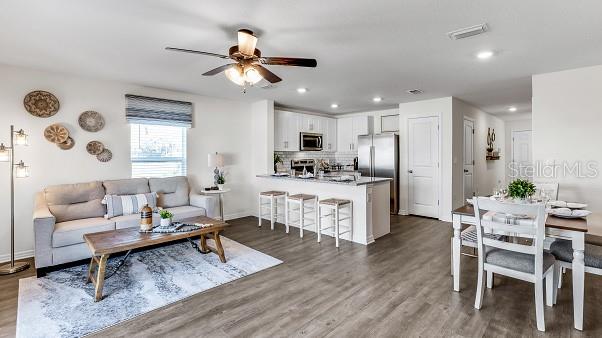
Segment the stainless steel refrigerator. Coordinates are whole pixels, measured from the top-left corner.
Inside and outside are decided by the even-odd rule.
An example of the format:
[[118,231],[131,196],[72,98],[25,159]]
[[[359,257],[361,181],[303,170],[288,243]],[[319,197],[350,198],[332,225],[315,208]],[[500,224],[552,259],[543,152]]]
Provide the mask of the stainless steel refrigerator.
[[358,137],[358,169],[363,177],[380,177],[391,178],[390,194],[391,198],[390,205],[390,210],[391,214],[397,214],[399,211],[399,135],[392,133],[382,133],[384,134],[364,135]]

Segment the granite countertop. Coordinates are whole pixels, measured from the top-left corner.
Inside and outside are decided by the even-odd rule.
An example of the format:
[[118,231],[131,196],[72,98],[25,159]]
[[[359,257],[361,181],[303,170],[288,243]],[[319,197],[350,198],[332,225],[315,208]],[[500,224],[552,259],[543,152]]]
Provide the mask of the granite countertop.
[[306,182],[311,183],[315,183],[338,184],[354,186],[373,184],[387,182],[392,180],[391,178],[373,177],[362,177],[356,181],[337,181],[333,180],[334,177],[315,178],[307,179],[303,179],[298,177],[282,176],[273,176],[269,174],[265,174],[261,175],[256,175],[256,177],[265,178],[275,179],[280,180],[289,180]]

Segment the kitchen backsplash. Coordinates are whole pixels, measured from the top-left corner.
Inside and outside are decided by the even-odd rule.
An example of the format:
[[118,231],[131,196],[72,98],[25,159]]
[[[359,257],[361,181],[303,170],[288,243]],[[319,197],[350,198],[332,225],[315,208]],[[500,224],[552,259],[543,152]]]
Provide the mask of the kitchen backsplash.
[[284,167],[288,170],[290,170],[290,164],[291,160],[298,159],[306,159],[327,160],[331,164],[353,165],[353,161],[357,154],[347,152],[343,153],[339,152],[317,151],[313,152],[282,152],[276,151],[275,154],[277,154],[282,158]]

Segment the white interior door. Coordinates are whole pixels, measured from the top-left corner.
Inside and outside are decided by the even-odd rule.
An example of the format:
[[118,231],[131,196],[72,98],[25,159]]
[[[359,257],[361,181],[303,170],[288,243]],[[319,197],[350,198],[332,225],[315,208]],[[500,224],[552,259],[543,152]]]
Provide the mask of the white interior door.
[[438,117],[422,117],[408,119],[408,171],[409,196],[409,213],[411,214],[437,218],[439,213],[439,204],[438,197],[439,185],[438,181],[439,141],[439,121]]
[[516,178],[528,178],[528,167],[532,165],[532,130],[527,130],[523,131],[512,131],[512,168],[516,170],[511,171],[512,174],[516,174]]
[[464,120],[464,129],[463,152],[463,183],[464,197],[465,199],[472,198],[476,192],[474,188],[474,122],[470,120]]

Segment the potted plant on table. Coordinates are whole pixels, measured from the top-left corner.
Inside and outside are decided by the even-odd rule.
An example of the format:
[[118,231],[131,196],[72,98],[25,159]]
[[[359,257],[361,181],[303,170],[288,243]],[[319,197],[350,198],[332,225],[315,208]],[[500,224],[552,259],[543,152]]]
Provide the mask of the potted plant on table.
[[160,226],[163,227],[169,227],[172,223],[173,214],[170,212],[166,210],[162,210],[159,212],[160,218],[161,216]]
[[282,164],[284,163],[282,158],[279,154],[275,153],[274,154],[274,172],[277,173],[278,171],[278,164]]
[[218,176],[217,177],[217,185],[219,190],[223,190],[224,188],[225,181],[225,177],[223,172],[220,172]]
[[531,197],[535,192],[535,186],[531,181],[521,179],[517,179],[513,181],[508,185],[508,196],[514,199],[515,203],[525,203],[527,198]]

